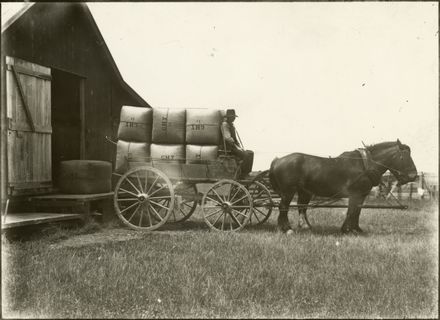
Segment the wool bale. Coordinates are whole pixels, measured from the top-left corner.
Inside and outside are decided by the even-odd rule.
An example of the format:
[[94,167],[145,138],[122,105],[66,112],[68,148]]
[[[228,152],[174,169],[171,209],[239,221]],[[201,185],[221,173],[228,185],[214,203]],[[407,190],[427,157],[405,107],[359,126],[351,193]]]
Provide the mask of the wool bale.
[[138,107],[128,106],[123,106],[121,110],[120,118],[120,122],[118,130],[118,139],[126,141],[139,142],[151,142],[152,118],[152,114],[153,112],[151,108]]
[[153,161],[157,161],[177,163],[185,163],[185,146],[182,144],[156,144],[152,143],[151,146],[151,157]]
[[60,170],[58,180],[58,187],[62,193],[71,194],[85,194],[106,193],[111,191],[112,186],[111,182],[112,174],[112,167],[110,162],[93,160],[70,160],[60,162]]
[[217,160],[218,154],[218,146],[204,145],[186,145],[186,163],[188,164],[207,163]]
[[195,144],[218,145],[220,141],[221,132],[220,130],[221,120],[221,115],[219,110],[206,109],[187,109],[186,116],[186,144]]
[[117,148],[115,170],[118,173],[123,173],[134,167],[146,162],[150,161],[150,144],[143,142],[127,142],[120,139],[117,144]]
[[185,109],[184,109],[155,108],[153,111],[152,140],[153,143],[179,144],[183,144],[185,141],[186,111]]

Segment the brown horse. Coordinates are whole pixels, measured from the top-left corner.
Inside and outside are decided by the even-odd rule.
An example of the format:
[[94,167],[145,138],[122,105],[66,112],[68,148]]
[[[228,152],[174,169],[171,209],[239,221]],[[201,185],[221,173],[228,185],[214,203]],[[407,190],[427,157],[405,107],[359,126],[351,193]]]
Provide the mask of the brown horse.
[[[369,146],[364,149],[345,152],[335,158],[325,158],[299,153],[294,153],[272,161],[269,176],[273,188],[281,197],[279,208],[278,226],[284,233],[291,228],[288,221],[287,213],[291,202],[295,194],[298,193],[298,204],[307,205],[310,201],[313,195],[335,198],[349,198],[347,214],[341,229],[342,233],[353,232],[363,232],[359,226],[360,207],[372,188],[380,183],[382,175],[388,170],[396,177],[400,185],[416,180],[417,174],[416,168],[410,154],[410,148],[397,140],[397,142],[385,142]],[[307,207],[299,207],[299,227],[309,225],[306,214]]]

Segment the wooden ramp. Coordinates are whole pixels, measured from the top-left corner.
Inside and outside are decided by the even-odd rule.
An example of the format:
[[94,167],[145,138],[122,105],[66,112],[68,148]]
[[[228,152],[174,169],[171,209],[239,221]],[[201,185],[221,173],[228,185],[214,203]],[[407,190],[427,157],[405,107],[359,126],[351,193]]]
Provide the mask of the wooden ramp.
[[79,219],[83,218],[85,216],[82,214],[69,214],[47,213],[8,213],[6,218],[2,217],[1,229],[3,230],[12,228],[17,227],[40,224],[44,223],[60,221]]

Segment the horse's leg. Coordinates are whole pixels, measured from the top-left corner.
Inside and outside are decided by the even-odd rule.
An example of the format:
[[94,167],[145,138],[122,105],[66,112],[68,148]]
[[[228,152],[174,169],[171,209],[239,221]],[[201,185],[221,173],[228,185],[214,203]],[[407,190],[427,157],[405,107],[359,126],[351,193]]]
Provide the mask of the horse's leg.
[[[362,233],[364,231],[360,228],[359,223],[359,219],[361,211],[361,209],[360,207],[356,207],[354,210],[353,215],[353,229],[358,232]],[[366,196],[365,196],[361,198],[360,201],[359,205],[363,204],[364,200],[365,200]]]
[[[311,227],[307,217],[307,206],[303,206],[305,207],[298,207],[299,216],[298,223],[298,228],[306,229],[310,229]],[[298,191],[298,202],[297,200],[298,205],[308,205],[311,199],[312,195],[309,193],[305,191]]]
[[287,231],[292,229],[289,223],[288,218],[288,214],[290,203],[292,200],[295,193],[296,192],[293,192],[289,194],[282,194],[281,196],[281,200],[279,206],[278,227],[282,232],[287,232]]
[[358,195],[352,195],[349,197],[349,201],[348,208],[346,218],[340,230],[344,233],[352,232],[355,228],[355,213],[358,208],[358,205],[362,204],[364,197],[362,197]]

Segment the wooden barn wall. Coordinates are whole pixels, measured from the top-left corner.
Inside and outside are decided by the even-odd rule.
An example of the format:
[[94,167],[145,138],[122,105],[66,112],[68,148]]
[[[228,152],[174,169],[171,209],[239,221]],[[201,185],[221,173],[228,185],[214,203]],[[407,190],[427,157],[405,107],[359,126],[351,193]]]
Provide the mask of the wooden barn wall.
[[2,55],[1,72],[1,111],[0,115],[1,125],[1,138],[0,151],[1,155],[0,162],[0,182],[1,210],[2,214],[4,209],[6,197],[7,188],[6,190],[7,180],[7,156],[6,152],[7,148],[7,133],[6,112],[6,108],[3,106],[6,106],[6,73],[4,60]]
[[[95,35],[85,14],[79,4],[56,3],[47,4],[39,3],[30,8],[26,13],[2,34],[2,68],[4,63],[4,55],[12,56],[45,66],[62,70],[81,76],[85,79],[84,93],[85,109],[85,159],[91,159],[113,161],[115,151],[114,146],[106,142],[105,136],[115,137],[117,124],[121,105],[137,105],[136,101],[122,88],[102,48],[101,39]],[[2,129],[4,122],[4,114],[2,109]],[[2,105],[5,106],[2,95]],[[4,74],[2,69],[2,81]],[[4,153],[2,148],[2,158]]]

